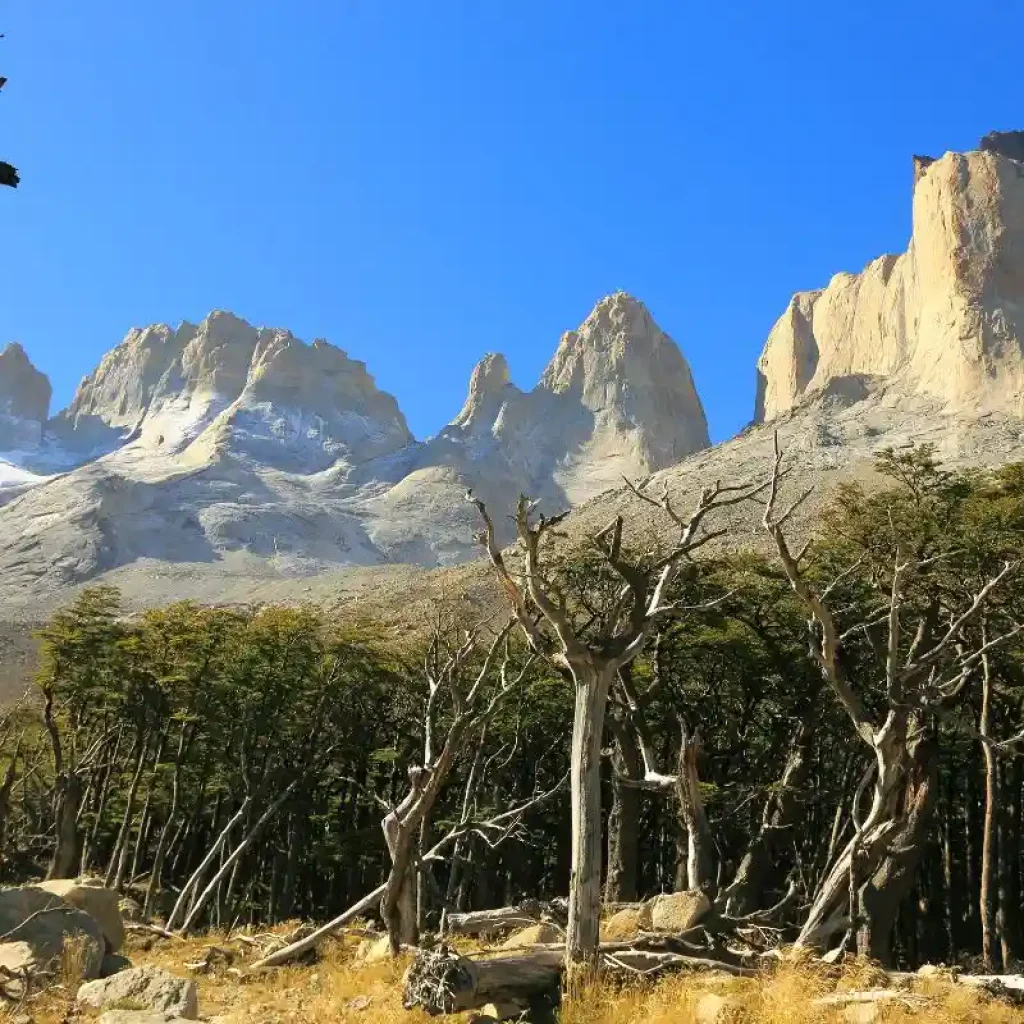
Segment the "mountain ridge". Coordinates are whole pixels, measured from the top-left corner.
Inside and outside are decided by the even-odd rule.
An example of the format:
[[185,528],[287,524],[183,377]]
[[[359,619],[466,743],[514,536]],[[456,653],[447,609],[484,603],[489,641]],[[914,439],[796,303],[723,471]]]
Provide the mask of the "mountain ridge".
[[[142,603],[182,596],[221,601],[357,590],[363,603],[384,594],[405,607],[422,580],[459,588],[480,569],[444,569],[475,558],[478,521],[464,494],[469,487],[495,510],[503,542],[513,539],[507,515],[520,492],[536,497],[546,513],[573,507],[565,528],[577,537],[597,529],[631,502],[621,478],[651,477],[683,491],[711,480],[751,479],[763,472],[775,430],[780,430],[804,482],[832,482],[869,473],[873,455],[883,447],[928,442],[952,465],[991,465],[1021,457],[1024,422],[1024,133],[994,133],[969,153],[914,158],[914,228],[906,253],[879,257],[858,274],[837,273],[824,288],[796,293],[769,334],[757,367],[758,397],[751,425],[730,441],[710,447],[705,413],[685,358],[638,300],[620,291],[599,301],[577,330],[565,333],[533,389],[518,388],[502,354],[486,354],[472,372],[462,408],[444,428],[422,442],[413,438],[394,398],[378,390],[365,366],[322,340],[306,346],[287,331],[252,326],[221,310],[199,323],[136,329],[86,378],[70,409],[48,421],[37,446],[0,478],[0,576],[16,594],[5,606],[38,609],[96,578],[115,581]],[[636,520],[655,532],[659,528],[646,507]]]

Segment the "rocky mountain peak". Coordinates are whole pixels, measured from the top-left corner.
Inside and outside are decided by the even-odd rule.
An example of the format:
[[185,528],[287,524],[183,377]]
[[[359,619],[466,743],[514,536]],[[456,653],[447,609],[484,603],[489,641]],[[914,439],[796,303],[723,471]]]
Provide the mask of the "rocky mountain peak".
[[836,274],[825,289],[797,294],[770,333],[758,364],[757,421],[769,420],[826,391],[854,396],[879,385],[898,387],[903,393],[926,396],[960,412],[996,411],[1024,416],[1024,165],[1024,132],[1006,132],[987,135],[975,151],[914,158],[913,233],[906,253],[874,259],[860,274]]
[[505,356],[499,353],[487,353],[476,365],[471,375],[467,397],[461,411],[450,424],[472,434],[491,431],[503,405],[509,398],[522,393],[511,383],[509,368]]
[[0,448],[9,449],[32,447],[39,444],[44,424],[48,416],[52,390],[48,377],[35,368],[20,343],[11,342],[0,353]]
[[643,303],[621,290],[600,300],[578,329],[564,334],[553,359],[542,376],[539,388],[554,394],[573,395],[594,420],[598,432],[619,435],[620,440],[645,453],[644,458],[654,468],[665,466],[709,445],[706,417],[688,364],[675,342],[658,327]]

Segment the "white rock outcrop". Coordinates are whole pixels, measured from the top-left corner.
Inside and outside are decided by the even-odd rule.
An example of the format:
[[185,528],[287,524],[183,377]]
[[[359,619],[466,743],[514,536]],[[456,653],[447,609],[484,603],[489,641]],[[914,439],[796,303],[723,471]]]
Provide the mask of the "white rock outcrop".
[[688,364],[638,300],[618,292],[601,300],[577,330],[566,333],[535,389],[523,392],[511,382],[505,358],[488,354],[475,369],[463,410],[432,439],[415,441],[394,398],[379,390],[364,365],[323,340],[307,345],[285,330],[251,326],[228,312],[214,312],[200,323],[135,329],[82,381],[69,408],[48,423],[44,447],[52,460],[8,467],[10,499],[0,511],[0,575],[13,584],[67,586],[142,559],[158,562],[212,564],[230,559],[305,575],[335,565],[393,562],[433,565],[454,563],[476,555],[477,512],[464,499],[468,487],[492,504],[503,530],[519,492],[537,497],[546,511],[561,511],[631,477],[646,476],[708,445],[707,425]]
[[904,392],[934,397],[952,410],[974,414],[996,411],[1024,417],[1024,161],[1024,133],[993,133],[976,152],[948,153],[936,160],[916,158],[913,200],[913,235],[906,254],[876,258],[861,274],[838,273],[823,290],[797,293],[772,330],[759,361],[756,420],[768,421],[794,408],[810,396],[832,389],[850,399],[876,379],[897,384]]

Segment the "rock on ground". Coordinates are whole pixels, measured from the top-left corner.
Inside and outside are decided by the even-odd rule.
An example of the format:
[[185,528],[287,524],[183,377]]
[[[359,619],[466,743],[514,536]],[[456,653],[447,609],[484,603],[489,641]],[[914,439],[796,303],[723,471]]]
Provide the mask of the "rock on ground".
[[653,905],[652,918],[653,930],[661,932],[682,932],[696,925],[711,908],[707,895],[699,890],[688,890],[679,893],[663,894],[656,898]]
[[612,914],[601,926],[601,934],[603,939],[614,940],[623,940],[631,938],[643,931],[651,931],[652,925],[653,901],[648,901],[635,907],[627,907],[619,910]]
[[95,978],[99,974],[104,953],[105,941],[101,927],[93,917],[50,892],[35,886],[26,886],[0,891],[0,933],[8,940],[0,944],[0,963],[13,969],[24,967],[45,967],[60,959],[67,938],[76,936],[81,945],[81,974],[84,979]]
[[164,969],[154,966],[144,966],[127,969],[107,978],[89,982],[81,986],[77,995],[78,1005],[101,1009],[119,1003],[132,1003],[139,1007],[190,1020],[198,1019],[198,995],[195,981],[173,975]]
[[107,952],[115,953],[123,946],[125,934],[121,913],[119,907],[120,896],[116,891],[107,888],[100,883],[63,879],[40,882],[39,888],[60,898],[94,918],[99,925],[107,944]]
[[509,949],[532,945],[557,943],[565,940],[562,932],[551,924],[539,923],[518,930],[512,933],[503,944],[503,948]]

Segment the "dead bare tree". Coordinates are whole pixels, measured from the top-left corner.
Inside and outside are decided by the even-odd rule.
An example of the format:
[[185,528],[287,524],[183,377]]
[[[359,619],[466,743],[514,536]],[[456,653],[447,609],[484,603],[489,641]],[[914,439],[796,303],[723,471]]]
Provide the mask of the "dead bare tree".
[[[852,812],[854,835],[833,861],[812,902],[798,939],[799,945],[822,945],[848,926],[856,936],[859,951],[886,962],[890,955],[890,933],[899,905],[911,886],[930,818],[934,793],[935,751],[929,727],[934,715],[963,691],[989,650],[1020,632],[1022,625],[1013,625],[992,639],[976,640],[968,630],[978,622],[995,591],[1006,583],[1017,567],[1009,561],[958,608],[949,611],[947,617],[916,613],[905,599],[910,580],[931,573],[941,556],[915,557],[896,541],[892,568],[883,600],[869,611],[834,612],[832,598],[840,579],[821,587],[804,570],[809,543],[794,553],[786,536],[786,524],[811,491],[805,491],[783,510],[778,509],[783,457],[776,436],[773,474],[764,507],[763,526],[773,541],[789,584],[809,614],[810,653],[850,722],[854,733],[872,754],[874,782],[870,808],[861,820],[856,798]],[[858,638],[866,641],[870,654],[859,685],[848,675],[847,647]],[[872,777],[866,774],[861,782],[865,791]],[[871,693],[871,708],[864,700],[865,691]]]
[[[564,776],[557,784],[544,792],[536,793],[512,808],[483,820],[464,817],[443,837],[421,856],[422,863],[429,864],[443,860],[447,849],[453,844],[470,835],[478,836],[489,848],[497,848],[508,840],[521,834],[522,820],[529,811],[551,798],[560,791],[566,780]],[[264,957],[252,965],[252,970],[284,964],[302,956],[314,949],[325,938],[335,933],[369,909],[386,894],[387,881],[353,904],[345,911],[310,934]]]
[[[467,630],[461,643],[453,646],[446,644],[446,631],[440,621],[435,626],[424,667],[428,688],[424,720],[423,762],[409,769],[410,789],[403,799],[385,815],[381,823],[392,863],[381,906],[393,954],[397,955],[403,945],[415,945],[418,940],[418,917],[416,903],[417,839],[426,832],[434,806],[443,791],[454,763],[475,739],[481,743],[483,731],[504,703],[521,685],[532,663],[532,656],[515,672],[512,667],[513,657],[508,640],[514,622],[509,620],[495,636],[474,674],[471,663],[479,647],[479,630]],[[439,736],[439,713],[444,702],[450,705],[451,716],[443,737]]]
[[566,596],[552,575],[546,543],[565,516],[536,515],[536,502],[520,495],[514,519],[517,537],[523,556],[521,570],[513,571],[499,547],[493,521],[484,503],[468,494],[485,524],[480,538],[511,604],[516,619],[531,647],[575,686],[575,707],[571,751],[571,866],[566,951],[567,964],[594,967],[598,961],[601,884],[601,764],[605,711],[615,675],[639,655],[658,626],[671,617],[695,610],[672,601],[671,592],[680,565],[700,547],[726,531],[701,531],[706,518],[713,510],[747,501],[765,487],[715,485],[704,489],[689,516],[677,512],[666,486],[659,498],[649,494],[643,486],[630,487],[637,497],[664,512],[678,532],[667,553],[634,559],[623,550],[624,518],[620,515],[591,539],[596,550],[621,583],[589,636],[577,627]]

